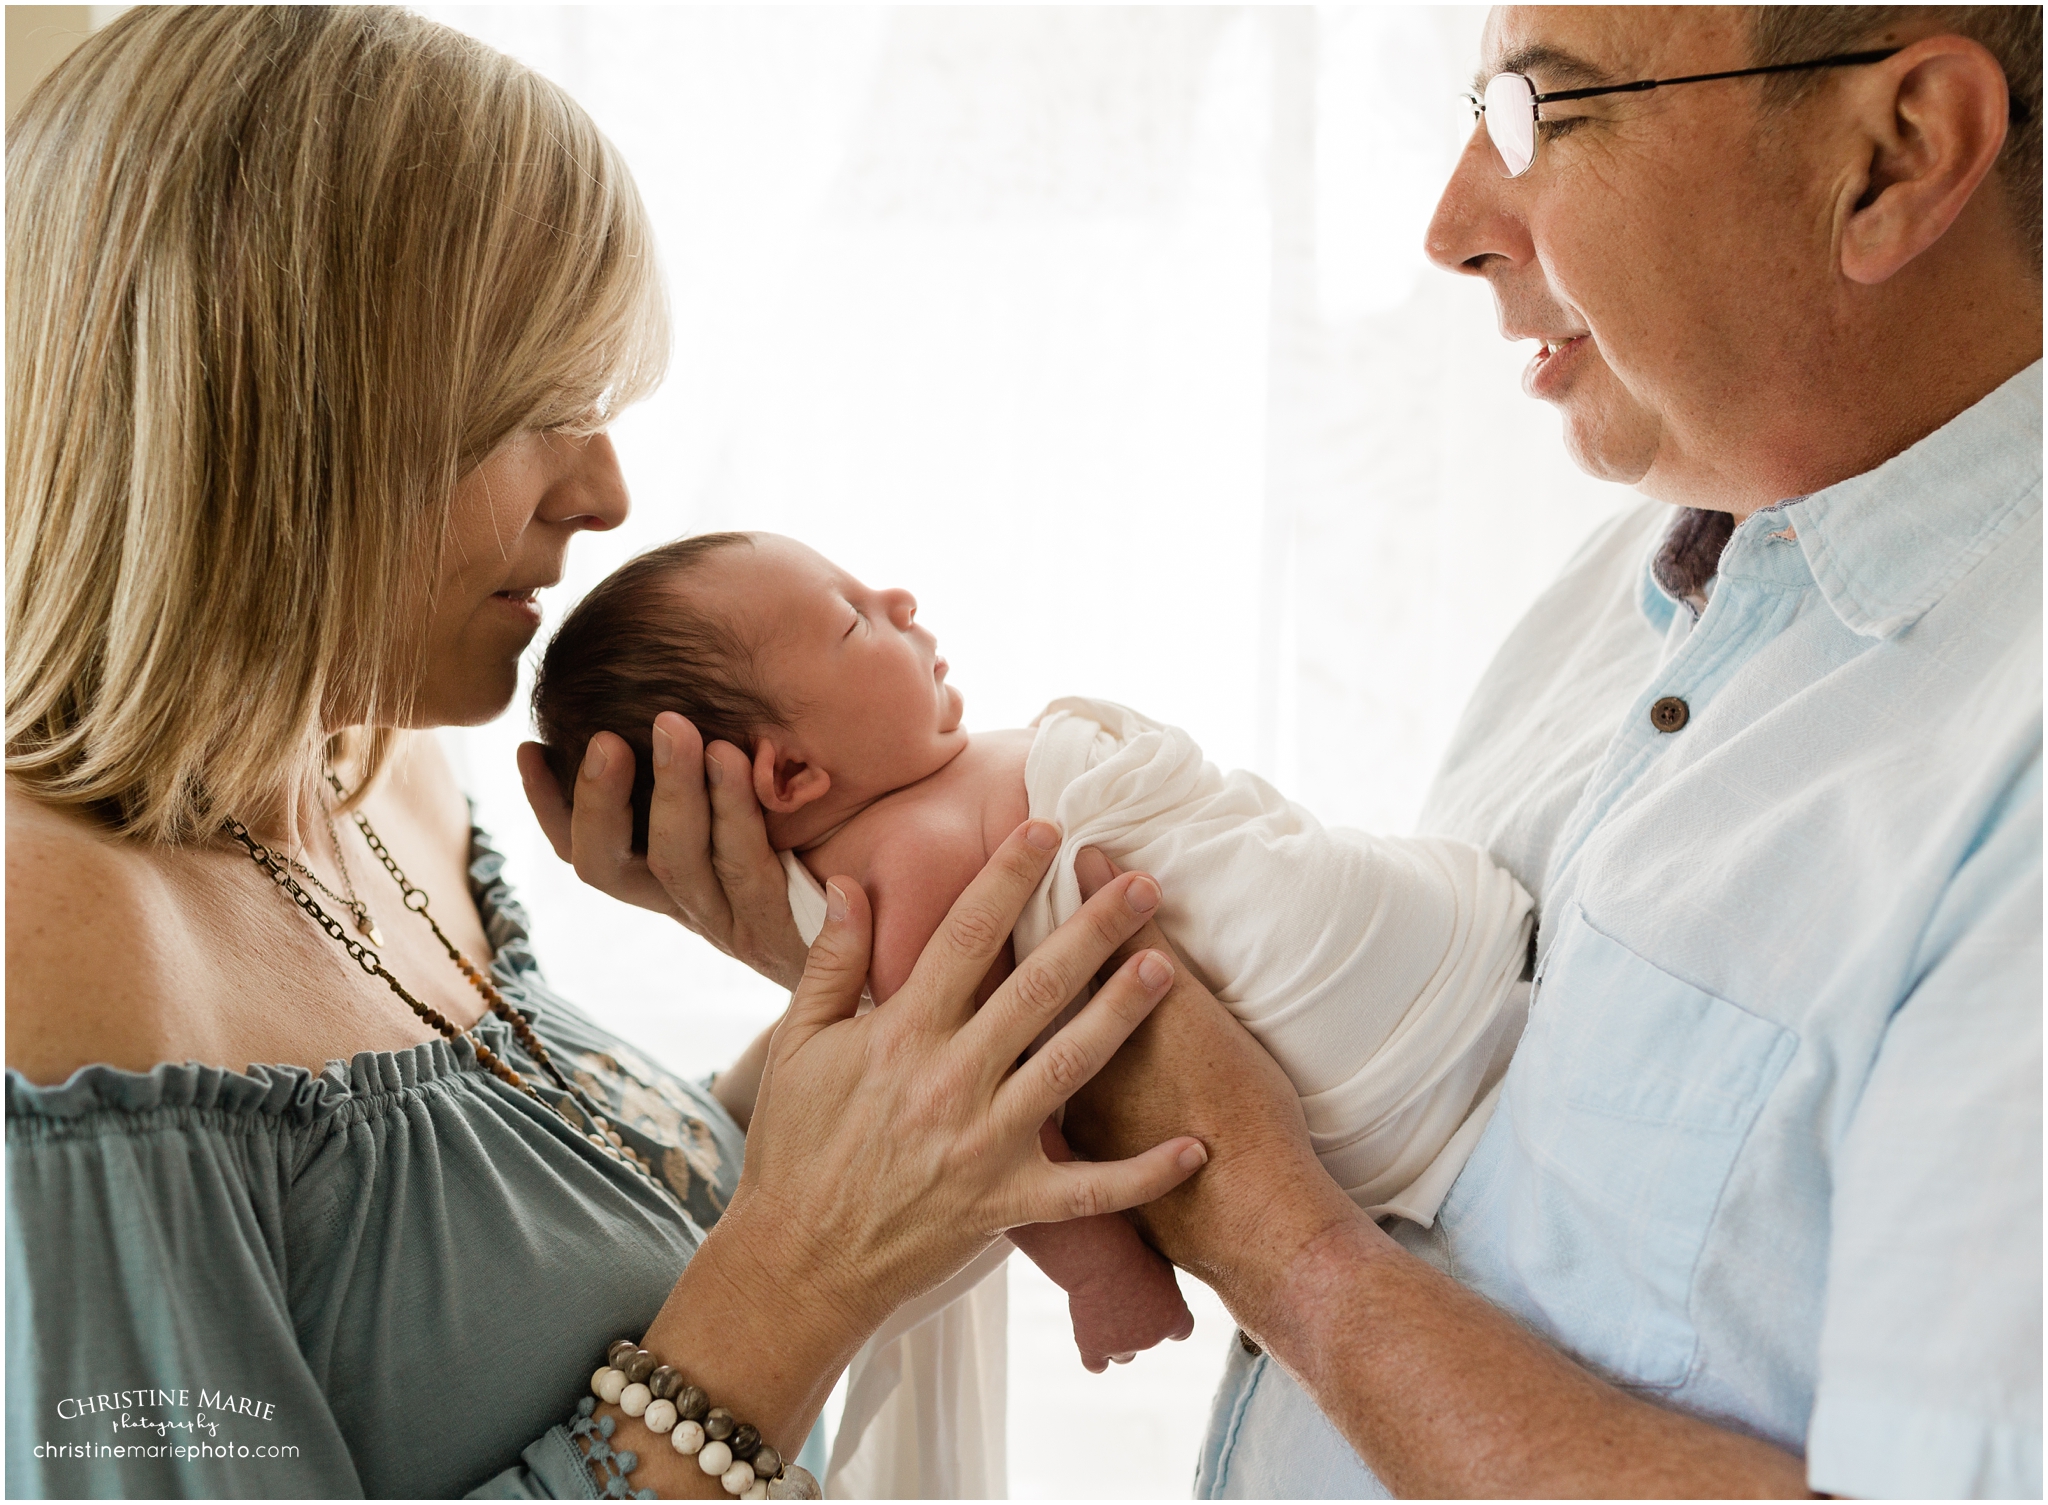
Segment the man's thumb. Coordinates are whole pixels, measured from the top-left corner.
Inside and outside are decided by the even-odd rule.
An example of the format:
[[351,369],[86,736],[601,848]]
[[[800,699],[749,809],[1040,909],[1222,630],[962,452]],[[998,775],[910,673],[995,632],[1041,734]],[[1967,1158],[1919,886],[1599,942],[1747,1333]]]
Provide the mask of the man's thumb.
[[824,926],[810,948],[807,963],[783,1025],[799,1040],[835,1022],[855,1015],[868,975],[872,936],[872,916],[864,891],[852,878],[836,877],[827,883],[827,912]]

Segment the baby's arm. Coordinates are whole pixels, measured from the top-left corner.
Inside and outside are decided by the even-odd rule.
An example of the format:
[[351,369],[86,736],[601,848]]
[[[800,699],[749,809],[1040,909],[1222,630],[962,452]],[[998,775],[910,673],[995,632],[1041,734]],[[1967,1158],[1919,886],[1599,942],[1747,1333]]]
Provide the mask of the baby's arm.
[[[1067,1293],[1075,1340],[1087,1369],[1101,1373],[1110,1361],[1190,1334],[1194,1323],[1167,1262],[1143,1244],[1132,1225],[1119,1214],[1106,1214],[1055,1224],[1027,1225],[1010,1230],[1011,1240]],[[879,1006],[905,983],[933,932],[986,860],[979,829],[933,816],[896,826],[888,845],[873,852],[862,876],[874,917],[869,989]],[[1007,944],[981,987],[977,1002],[984,1002],[1014,967],[1012,951]],[[1074,1158],[1055,1125],[1048,1119],[1041,1138],[1049,1158],[1060,1161]]]
[[[869,989],[878,1006],[907,982],[921,954],[950,909],[984,865],[986,855],[976,826],[918,811],[893,827],[888,843],[871,854],[860,877],[869,898],[873,920]],[[1015,966],[1008,942],[978,992],[977,1004],[985,1001]]]

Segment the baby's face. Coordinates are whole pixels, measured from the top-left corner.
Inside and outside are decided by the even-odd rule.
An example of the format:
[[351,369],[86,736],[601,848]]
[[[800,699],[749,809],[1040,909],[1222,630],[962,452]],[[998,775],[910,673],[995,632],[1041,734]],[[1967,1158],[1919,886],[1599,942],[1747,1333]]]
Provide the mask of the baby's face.
[[752,546],[723,550],[711,583],[731,621],[738,622],[755,651],[755,667],[769,696],[791,708],[796,754],[829,772],[838,795],[867,797],[909,784],[941,768],[965,747],[962,695],[947,683],[948,662],[937,654],[934,634],[915,622],[916,600],[907,590],[872,590],[806,546],[785,537],[754,533]]

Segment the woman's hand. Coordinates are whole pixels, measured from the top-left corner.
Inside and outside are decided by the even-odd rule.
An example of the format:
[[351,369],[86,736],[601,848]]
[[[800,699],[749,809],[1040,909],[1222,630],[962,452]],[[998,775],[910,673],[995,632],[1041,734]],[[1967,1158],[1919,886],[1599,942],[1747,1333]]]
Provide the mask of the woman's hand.
[[[793,1456],[842,1368],[893,1309],[948,1277],[1006,1227],[1122,1209],[1156,1197],[1187,1179],[1206,1159],[1201,1141],[1179,1134],[1116,1163],[1052,1163],[1042,1151],[1039,1128],[1052,1111],[1106,1062],[1173,983],[1169,958],[1147,950],[1124,957],[1084,1009],[1026,1061],[1021,1054],[1157,906],[1160,890],[1149,877],[1133,874],[1108,884],[1028,957],[977,1011],[974,1001],[980,984],[1059,845],[1055,829],[1031,821],[1008,839],[953,907],[904,985],[884,1006],[855,1017],[868,967],[872,917],[860,886],[839,878],[828,888],[828,918],[789,1010],[772,1037],[740,1185],[642,1341]],[[641,1469],[632,1482],[661,1494],[716,1493],[716,1485],[637,1421],[605,1406],[618,1425],[611,1444],[636,1451]]]
[[1059,843],[1055,828],[1034,820],[1012,835],[956,903],[903,987],[882,1007],[855,1018],[869,963],[872,918],[861,887],[843,877],[828,886],[828,919],[789,1011],[771,1043],[742,1182],[728,1219],[770,1218],[787,1244],[808,1245],[802,1260],[814,1291],[838,1291],[862,1331],[951,1274],[1006,1228],[1120,1210],[1153,1199],[1185,1179],[1207,1156],[1199,1140],[1173,1134],[1114,1163],[1052,1162],[1041,1148],[1040,1125],[1103,1065],[1171,985],[1175,969],[1163,954],[1144,950],[1126,957],[1083,1010],[1028,1060],[1018,1058],[1159,903],[1158,885],[1141,873],[1113,881],[1019,966],[978,1011],[974,996]]
[[635,773],[634,754],[623,738],[606,732],[593,736],[578,776],[573,806],[563,798],[537,743],[522,743],[517,758],[529,803],[558,855],[587,883],[625,902],[670,916],[780,986],[793,988],[804,970],[806,951],[789,909],[785,873],[769,843],[744,752],[725,742],[705,744],[690,721],[669,711],[656,717],[652,729],[654,776],[646,856],[632,851],[631,795]]

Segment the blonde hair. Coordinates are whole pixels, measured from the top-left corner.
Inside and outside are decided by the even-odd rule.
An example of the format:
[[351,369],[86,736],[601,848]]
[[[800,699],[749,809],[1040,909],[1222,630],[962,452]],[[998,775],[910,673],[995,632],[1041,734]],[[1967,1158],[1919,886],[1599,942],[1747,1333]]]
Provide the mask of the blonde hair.
[[456,480],[516,430],[593,428],[659,381],[668,338],[650,230],[624,161],[561,89],[473,39],[394,8],[225,7],[132,8],[75,51],[33,94],[7,130],[7,772],[40,801],[90,810],[122,832],[166,842],[212,833],[227,812],[293,807],[318,773],[332,717],[373,727],[352,761],[366,786],[409,718]]

